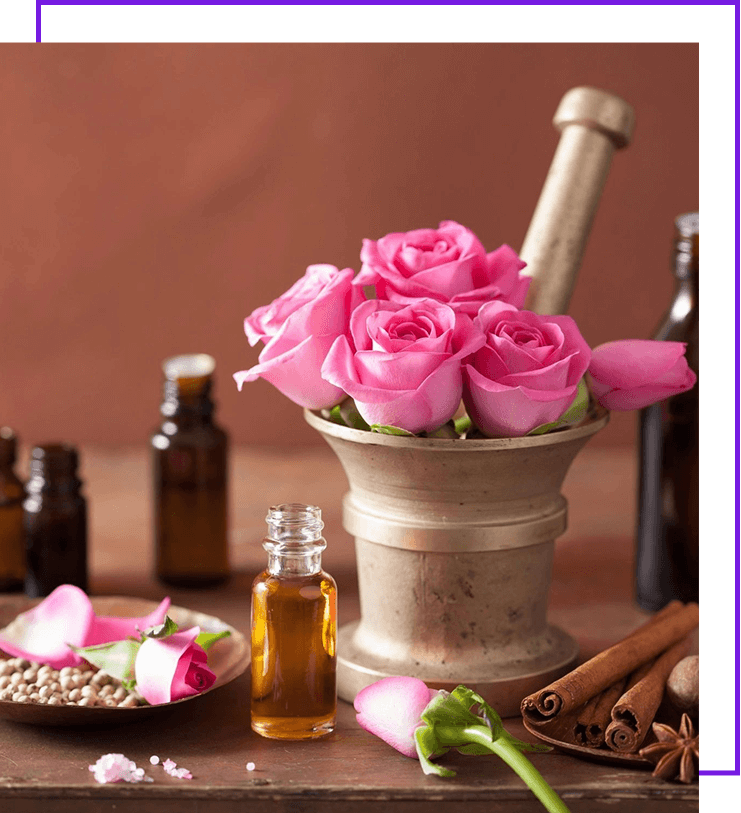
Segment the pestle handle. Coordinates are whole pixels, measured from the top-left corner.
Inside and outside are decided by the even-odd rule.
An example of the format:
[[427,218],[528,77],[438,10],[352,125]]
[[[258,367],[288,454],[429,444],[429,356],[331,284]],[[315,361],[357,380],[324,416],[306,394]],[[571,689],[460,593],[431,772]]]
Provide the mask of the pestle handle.
[[527,266],[522,273],[532,277],[525,307],[540,314],[562,314],[567,311],[591,225],[615,150],[627,146],[632,136],[635,120],[633,108],[616,95],[588,87],[576,87],[564,94],[552,122],[562,133],[520,253]]

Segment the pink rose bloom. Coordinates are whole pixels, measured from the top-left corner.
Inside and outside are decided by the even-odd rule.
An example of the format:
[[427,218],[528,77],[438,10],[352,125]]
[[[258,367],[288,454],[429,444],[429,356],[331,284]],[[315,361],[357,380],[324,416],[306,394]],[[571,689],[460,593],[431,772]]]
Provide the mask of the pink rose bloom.
[[268,381],[291,400],[303,407],[317,409],[333,406],[345,397],[341,389],[322,379],[320,372],[326,356],[336,338],[347,334],[350,315],[354,308],[365,299],[362,289],[352,285],[353,270],[349,268],[340,271],[333,265],[313,265],[308,267],[305,275],[285,293],[269,305],[258,308],[245,320],[244,330],[252,347],[260,340],[265,343],[257,364],[248,370],[235,373],[234,378],[240,390],[244,383],[262,378]]
[[69,648],[69,644],[80,648],[139,636],[141,631],[163,623],[170,604],[170,598],[165,598],[154,611],[146,616],[133,618],[96,616],[89,598],[80,588],[72,585],[60,585],[33,609],[19,615],[0,633],[0,649],[12,656],[50,665],[54,669],[78,665],[84,659]]
[[212,686],[217,676],[208,668],[206,651],[194,641],[200,633],[200,628],[196,626],[188,630],[179,631],[163,639],[148,638],[143,642],[136,656],[134,667],[137,691],[152,705],[171,702],[205,691]]
[[674,395],[691,389],[696,381],[696,374],[689,368],[685,355],[686,344],[680,342],[641,340],[622,340],[602,344],[593,350],[589,370],[592,380],[592,391],[600,404],[609,410],[629,410],[640,409]]
[[425,723],[421,720],[421,714],[433,698],[438,694],[437,690],[429,689],[423,681],[410,677],[391,677],[382,679],[360,691],[354,701],[357,721],[361,727],[380,738],[406,756],[416,758],[417,754],[413,731]]
[[541,425],[556,421],[569,407],[576,397],[579,382],[586,372],[592,354],[572,318],[565,316],[540,316],[528,311],[518,311],[502,302],[492,302],[483,306],[474,322],[485,335],[485,343],[464,368],[464,400],[469,416],[487,437],[521,437]]
[[378,298],[407,302],[412,299],[431,298],[449,305],[456,311],[474,317],[483,303],[493,300],[501,300],[521,308],[531,280],[518,272],[526,265],[509,246],[505,245],[488,254],[474,233],[454,221],[443,221],[437,229],[421,229],[403,233],[392,233],[376,241],[365,239],[361,251],[362,269],[355,281],[356,285],[374,284]]
[[352,314],[350,325],[351,338],[342,335],[334,343],[322,368],[322,375],[353,398],[360,414],[367,423],[394,426],[415,434],[436,429],[452,418],[460,403],[462,388],[461,362],[485,341],[467,316],[455,313],[450,307],[430,299],[422,299],[409,304],[371,299],[358,306]]

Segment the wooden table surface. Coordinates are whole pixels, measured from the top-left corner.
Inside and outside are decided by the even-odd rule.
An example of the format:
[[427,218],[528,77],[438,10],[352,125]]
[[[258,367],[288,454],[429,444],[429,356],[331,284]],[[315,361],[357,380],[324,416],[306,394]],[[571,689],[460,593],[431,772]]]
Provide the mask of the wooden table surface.
[[[0,812],[17,813],[115,811],[119,813],[230,813],[234,811],[380,811],[414,813],[444,805],[447,811],[523,813],[543,809],[519,779],[496,758],[447,755],[445,763],[459,772],[452,780],[424,776],[416,760],[407,759],[357,726],[351,706],[340,701],[337,730],[326,739],[305,743],[274,742],[257,737],[249,727],[249,679],[247,675],[195,701],[161,711],[149,721],[112,729],[52,729],[0,721]],[[340,625],[359,616],[352,541],[341,527],[340,500],[347,486],[341,467],[327,449],[299,450],[288,456],[267,450],[238,449],[232,454],[231,507],[233,578],[225,587],[204,591],[167,589],[152,577],[151,511],[148,457],[145,449],[114,450],[83,448],[82,468],[90,510],[92,593],[159,599],[169,594],[175,604],[214,615],[248,633],[250,584],[266,559],[260,544],[268,506],[281,502],[310,502],[322,507],[328,544],[323,563],[338,581]],[[563,490],[569,502],[569,530],[557,541],[549,618],[579,639],[582,658],[588,658],[634,629],[645,617],[632,600],[632,543],[635,514],[635,465],[632,450],[586,449],[573,465]],[[531,756],[533,762],[575,813],[606,811],[685,813],[698,810],[698,788],[653,779],[649,771],[591,762],[553,752]],[[155,777],[154,783],[97,785],[88,768],[102,753],[122,752]],[[171,759],[192,771],[193,781],[173,779],[149,767],[150,755]],[[517,718],[505,722],[514,735],[532,740]],[[250,760],[258,766],[254,772],[244,770]]]

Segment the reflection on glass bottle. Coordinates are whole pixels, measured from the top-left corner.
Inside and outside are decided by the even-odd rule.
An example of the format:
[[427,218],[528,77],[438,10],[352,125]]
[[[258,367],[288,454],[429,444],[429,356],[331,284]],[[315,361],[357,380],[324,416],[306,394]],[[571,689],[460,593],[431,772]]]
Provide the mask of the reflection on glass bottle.
[[267,519],[269,533],[262,544],[268,553],[268,568],[257,576],[252,586],[252,690],[251,725],[254,731],[268,738],[296,740],[322,737],[334,729],[336,712],[336,585],[332,577],[321,569],[321,555],[327,543],[322,536],[321,510],[316,507],[297,504],[285,504],[271,507]]
[[156,550],[156,572],[159,579],[174,586],[207,587],[226,581],[229,574],[227,531],[227,465],[228,435],[212,421],[215,406],[210,394],[215,361],[210,355],[196,354],[173,357],[163,363],[165,378],[163,403],[160,410],[165,420],[151,439],[154,482],[154,530]]
[[[645,610],[656,611],[672,600],[697,601],[699,596],[699,467],[699,379],[694,388],[642,410],[640,414],[639,455],[639,501],[636,558],[636,596],[638,604]],[[699,213],[680,215],[675,222],[674,268],[676,286],[674,298],[654,338],[660,340],[685,342],[688,365],[699,375],[699,326],[698,311],[699,289]]]
[[17,439],[13,429],[4,426],[0,430],[0,591],[22,590],[25,573],[25,559],[23,521],[23,509],[24,487],[14,471],[17,449]]
[[31,450],[30,475],[26,487],[26,496],[23,506],[27,568],[25,580],[25,593],[31,597],[46,596],[61,584],[72,584],[86,591],[88,587],[87,566],[87,512],[86,501],[81,492],[82,481],[78,478],[78,454],[74,447],[64,444],[49,444],[35,447]]

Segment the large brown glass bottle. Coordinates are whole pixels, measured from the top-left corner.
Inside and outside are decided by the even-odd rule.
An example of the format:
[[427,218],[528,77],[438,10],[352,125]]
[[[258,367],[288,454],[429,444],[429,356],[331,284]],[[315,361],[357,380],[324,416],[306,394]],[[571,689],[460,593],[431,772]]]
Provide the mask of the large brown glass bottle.
[[229,575],[227,532],[227,466],[228,444],[227,433],[213,422],[214,404],[211,393],[215,360],[207,354],[175,356],[163,362],[165,376],[164,397],[160,412],[165,419],[151,439],[154,481],[154,529],[156,552],[156,573],[159,579],[174,586],[191,587],[209,587],[225,581]]
[[[699,375],[698,384],[692,389],[644,409],[640,412],[639,453],[639,501],[636,556],[636,596],[638,604],[645,610],[656,611],[672,600],[697,601],[699,596]],[[699,323],[698,314],[699,292],[699,213],[679,215],[675,222],[674,269],[676,284],[674,298],[657,331],[654,339],[685,342],[688,365],[695,373],[699,374]]]
[[23,508],[24,486],[14,472],[17,450],[17,439],[13,429],[4,426],[0,430],[0,592],[23,590],[25,571],[25,559],[23,521]]
[[46,596],[61,584],[74,584],[87,592],[88,586],[87,559],[87,503],[81,492],[82,482],[78,475],[78,453],[74,447],[64,444],[49,444],[34,447],[31,452],[29,479],[26,485],[26,497],[23,504],[26,559],[25,593],[31,597]]

